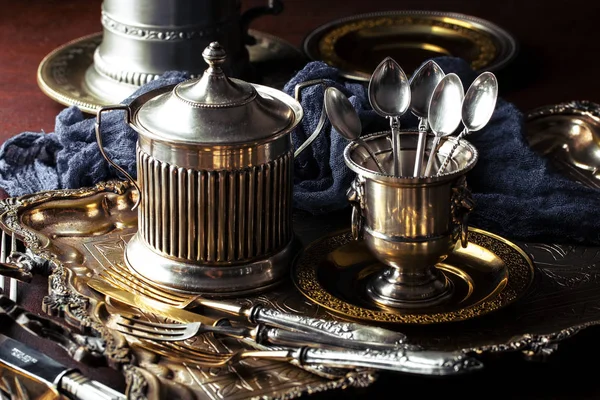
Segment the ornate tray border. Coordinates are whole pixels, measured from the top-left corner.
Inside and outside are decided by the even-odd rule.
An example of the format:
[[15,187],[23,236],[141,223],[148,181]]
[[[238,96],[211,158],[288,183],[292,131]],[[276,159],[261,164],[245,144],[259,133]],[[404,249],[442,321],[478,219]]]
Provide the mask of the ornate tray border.
[[[104,348],[97,348],[98,341],[80,344],[84,353],[103,353],[109,366],[123,372],[127,386],[127,396],[131,399],[147,399],[158,400],[165,389],[176,393],[179,389],[165,388],[153,371],[131,364],[137,355],[135,350],[130,345],[122,334],[102,324],[98,319],[93,317],[104,303],[87,297],[76,290],[73,285],[73,272],[59,260],[58,256],[49,250],[36,233],[24,227],[19,220],[19,214],[22,210],[29,209],[52,200],[79,199],[106,192],[122,195],[132,188],[128,181],[109,181],[96,184],[94,187],[48,191],[14,198],[0,200],[0,229],[15,235],[25,245],[26,253],[19,253],[18,258],[10,260],[17,268],[31,271],[33,269],[51,271],[48,280],[48,294],[43,299],[42,310],[52,316],[60,318],[83,333],[104,340]],[[357,371],[350,371],[338,380],[321,380],[320,384],[309,386],[299,386],[272,396],[261,394],[257,397],[262,400],[291,399],[307,394],[351,387],[366,387],[376,380],[375,371]],[[174,381],[174,386],[185,386]],[[74,359],[81,361],[75,354]]]

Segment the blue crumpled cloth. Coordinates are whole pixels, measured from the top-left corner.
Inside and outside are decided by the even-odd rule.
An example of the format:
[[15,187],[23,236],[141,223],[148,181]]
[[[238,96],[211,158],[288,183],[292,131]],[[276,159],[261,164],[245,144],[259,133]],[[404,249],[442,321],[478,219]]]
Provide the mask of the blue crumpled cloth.
[[[466,137],[479,150],[480,158],[474,169],[466,176],[477,206],[470,216],[470,224],[513,239],[529,241],[600,244],[600,193],[568,179],[553,170],[546,160],[530,149],[523,135],[523,114],[514,105],[499,98],[492,119],[485,128]],[[47,190],[84,187],[118,176],[101,155],[95,141],[94,118],[85,118],[77,107],[69,107],[57,115],[55,133],[24,132],[6,141],[0,148],[0,185],[11,197]],[[345,165],[342,154],[347,142],[327,122],[324,130],[311,146],[297,157],[294,172],[294,207],[317,215],[339,210],[348,206],[345,193],[354,175]],[[327,79],[327,86],[335,86],[347,95],[357,110],[365,134],[388,129],[388,122],[371,110],[365,85],[346,81],[335,69],[321,62],[310,62],[285,85],[284,91],[292,96],[296,83],[314,79]],[[105,149],[115,161],[135,177],[135,145],[138,134],[127,126],[122,112],[110,112],[103,115],[102,128]],[[300,95],[305,117],[292,136],[295,148],[299,146],[314,129],[321,113],[324,87],[316,85],[304,89]],[[460,76],[466,89],[477,75],[464,60],[450,57],[440,57],[435,60],[446,73],[454,72]],[[181,72],[167,72],[159,79],[140,88],[122,103],[127,103],[141,94],[158,87],[183,81],[189,76]],[[400,121],[403,128],[416,127],[417,119],[408,112]]]

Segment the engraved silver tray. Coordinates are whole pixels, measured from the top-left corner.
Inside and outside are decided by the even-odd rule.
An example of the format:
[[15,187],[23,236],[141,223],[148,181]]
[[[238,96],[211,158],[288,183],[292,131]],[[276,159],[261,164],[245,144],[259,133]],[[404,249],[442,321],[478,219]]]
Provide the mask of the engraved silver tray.
[[[376,378],[373,374],[354,371],[336,380],[327,380],[286,364],[250,362],[232,370],[210,370],[173,363],[127,341],[124,337],[104,324],[104,304],[101,298],[87,287],[86,280],[111,263],[122,262],[124,245],[137,228],[137,214],[130,210],[137,196],[127,182],[111,181],[87,188],[43,192],[0,201],[0,223],[3,230],[16,234],[28,250],[30,261],[50,263],[54,270],[48,280],[48,293],[42,306],[45,311],[106,340],[105,354],[111,365],[122,370],[128,382],[130,395],[140,398],[151,398],[160,392],[167,392],[175,398],[291,398],[332,389],[367,386]],[[461,322],[420,325],[392,325],[387,327],[405,332],[412,342],[430,349],[461,349],[482,354],[522,353],[527,359],[538,359],[553,353],[561,341],[600,321],[600,248],[515,242],[531,257],[535,265],[535,278],[527,293],[513,304],[487,315]],[[260,301],[282,310],[318,317],[340,318],[304,298],[289,280],[266,294],[238,301]],[[298,212],[294,218],[295,231],[302,243],[307,245],[328,233],[348,228],[349,215],[346,211],[317,217]],[[215,347],[221,345],[207,340],[199,345]]]

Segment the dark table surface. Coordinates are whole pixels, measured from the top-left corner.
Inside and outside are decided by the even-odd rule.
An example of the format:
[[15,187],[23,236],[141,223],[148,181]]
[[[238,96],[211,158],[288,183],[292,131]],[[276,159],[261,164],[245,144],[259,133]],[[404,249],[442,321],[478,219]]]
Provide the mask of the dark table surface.
[[[498,73],[502,97],[514,103],[524,112],[539,106],[573,100],[600,101],[600,79],[594,79],[595,61],[600,50],[600,30],[596,3],[588,1],[544,2],[529,0],[494,2],[474,0],[373,0],[369,1],[347,0],[285,0],[285,11],[280,16],[260,18],[251,27],[278,36],[297,46],[311,30],[331,20],[364,12],[392,10],[434,10],[464,13],[492,21],[513,34],[521,45],[519,55],[513,63]],[[23,131],[53,131],[55,115],[65,108],[42,93],[36,82],[36,71],[43,57],[58,46],[85,35],[101,31],[100,16],[100,0],[77,1],[73,0],[0,0],[0,142]],[[543,363],[526,362],[515,355],[508,355],[488,361],[484,372],[459,378],[435,379],[394,375],[386,375],[368,389],[330,393],[318,397],[350,396],[365,398],[384,395],[394,397],[413,395],[420,391],[428,398],[458,395],[467,398],[600,398],[600,387],[595,366],[600,353],[597,343],[598,329],[591,328],[561,344],[559,351]],[[32,284],[21,286],[20,301],[32,311],[41,313],[40,303],[48,288],[45,279],[37,276]],[[45,341],[36,340],[16,327],[7,332],[70,365],[75,365],[61,349]],[[97,379],[120,389],[125,386],[121,374],[107,368],[96,369],[78,365],[85,372]],[[242,1],[242,8],[265,4],[266,0]]]

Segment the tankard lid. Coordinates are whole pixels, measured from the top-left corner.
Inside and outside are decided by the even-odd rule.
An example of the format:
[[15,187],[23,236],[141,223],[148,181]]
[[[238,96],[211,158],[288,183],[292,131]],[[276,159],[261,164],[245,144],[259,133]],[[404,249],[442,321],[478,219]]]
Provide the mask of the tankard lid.
[[144,101],[131,103],[134,105],[132,125],[142,135],[147,135],[162,141],[187,144],[243,144],[263,141],[271,137],[292,130],[302,118],[302,108],[296,100],[280,90],[227,77],[221,67],[226,58],[226,53],[219,43],[213,41],[204,51],[202,55],[209,67],[201,77],[191,79],[174,86],[171,90],[157,90],[155,95],[143,95]]

